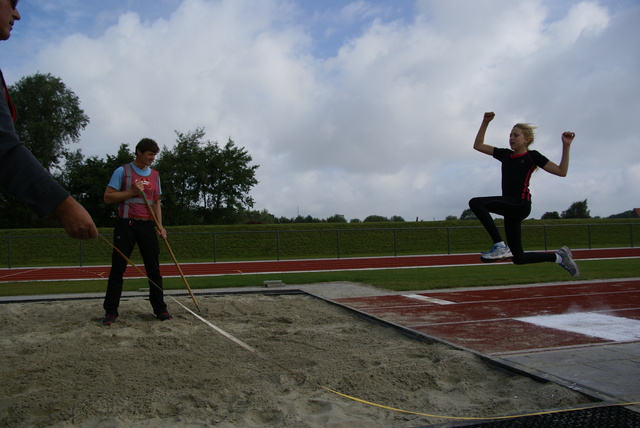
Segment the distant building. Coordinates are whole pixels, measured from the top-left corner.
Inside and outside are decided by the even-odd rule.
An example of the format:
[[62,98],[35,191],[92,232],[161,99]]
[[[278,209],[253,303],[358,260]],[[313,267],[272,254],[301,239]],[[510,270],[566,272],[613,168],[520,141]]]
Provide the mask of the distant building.
[[640,208],[634,208],[633,211],[633,217],[640,218]]

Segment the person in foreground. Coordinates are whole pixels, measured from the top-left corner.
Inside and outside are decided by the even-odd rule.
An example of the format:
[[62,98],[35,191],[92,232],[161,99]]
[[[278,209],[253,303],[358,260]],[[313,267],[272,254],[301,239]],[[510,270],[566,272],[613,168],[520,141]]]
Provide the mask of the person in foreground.
[[[556,262],[574,277],[579,277],[579,268],[572,258],[571,251],[565,246],[556,252],[523,252],[521,236],[521,223],[531,212],[531,197],[529,185],[532,174],[539,168],[563,178],[567,175],[569,163],[570,147],[575,136],[574,132],[564,132],[561,137],[563,148],[560,164],[555,164],[537,151],[528,149],[534,140],[534,125],[523,123],[516,124],[511,131],[509,139],[510,149],[493,147],[484,143],[485,134],[488,126],[495,116],[494,112],[486,112],[474,143],[474,149],[482,153],[492,156],[502,163],[502,196],[477,197],[470,200],[469,205],[472,211],[481,222],[493,241],[493,246],[489,252],[482,253],[481,258],[482,262],[493,262],[511,258],[514,264],[524,264],[546,262]],[[504,225],[508,246],[504,242],[490,213],[504,216]]]
[[[161,276],[159,266],[159,247],[157,234],[166,239],[166,231],[162,226],[162,217],[160,200],[161,190],[159,173],[150,167],[159,151],[158,143],[148,138],[143,138],[136,146],[136,156],[134,161],[115,170],[104,194],[104,202],[108,204],[118,203],[118,217],[114,231],[114,246],[124,255],[129,258],[137,242],[149,281],[149,299],[156,317],[162,321],[172,319],[164,301]],[[114,249],[112,256],[112,263],[104,303],[105,316],[103,320],[103,325],[110,325],[116,321],[119,315],[118,310],[123,284],[123,275],[127,266],[127,260]],[[153,217],[144,200],[145,196],[151,206],[158,223],[157,230]]]
[[[66,232],[73,238],[84,239],[94,238],[98,236],[98,231],[91,217],[84,207],[79,203],[58,183],[53,178],[19,139],[14,126],[17,116],[17,111],[10,97],[2,72],[0,72],[3,96],[0,102],[0,186],[10,194],[32,209],[38,216],[43,217],[51,212],[55,212]],[[8,40],[14,23],[22,18],[17,9],[18,0],[0,0],[0,40]]]

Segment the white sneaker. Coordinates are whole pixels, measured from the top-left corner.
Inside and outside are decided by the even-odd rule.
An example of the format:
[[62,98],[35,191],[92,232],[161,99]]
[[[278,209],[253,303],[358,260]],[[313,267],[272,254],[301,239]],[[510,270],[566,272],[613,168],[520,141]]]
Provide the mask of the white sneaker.
[[499,246],[495,243],[489,252],[483,252],[481,255],[481,261],[486,263],[490,263],[498,261],[501,261],[509,259],[513,257],[511,252],[508,246]]
[[559,265],[570,273],[574,278],[579,276],[579,269],[572,257],[572,254],[569,248],[564,245],[557,253],[561,255],[562,261]]

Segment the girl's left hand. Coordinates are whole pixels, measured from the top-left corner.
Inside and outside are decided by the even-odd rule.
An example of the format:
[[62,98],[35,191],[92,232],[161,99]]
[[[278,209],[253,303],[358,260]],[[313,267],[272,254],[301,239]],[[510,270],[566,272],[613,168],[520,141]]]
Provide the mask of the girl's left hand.
[[562,133],[562,140],[563,144],[570,145],[575,137],[575,133],[573,132],[567,132],[569,131]]

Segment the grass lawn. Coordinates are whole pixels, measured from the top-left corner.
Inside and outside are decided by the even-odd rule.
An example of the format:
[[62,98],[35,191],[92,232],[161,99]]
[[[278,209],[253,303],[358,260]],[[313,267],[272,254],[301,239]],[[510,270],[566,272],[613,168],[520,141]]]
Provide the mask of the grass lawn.
[[[409,291],[481,286],[509,285],[569,281],[575,280],[557,265],[548,263],[518,266],[508,263],[498,263],[487,265],[475,266],[347,271],[294,273],[244,274],[188,278],[189,285],[193,290],[214,288],[260,286],[267,280],[281,280],[288,285],[328,282],[347,282],[364,283],[395,291]],[[0,296],[8,296],[77,293],[102,293],[107,289],[105,280],[75,281],[20,282],[0,284]],[[640,259],[613,259],[607,260],[577,261],[582,272],[578,280],[595,280],[640,277]],[[132,291],[148,287],[146,280],[140,279],[125,280],[124,290]],[[165,278],[164,289],[181,289],[185,287],[181,278]]]

